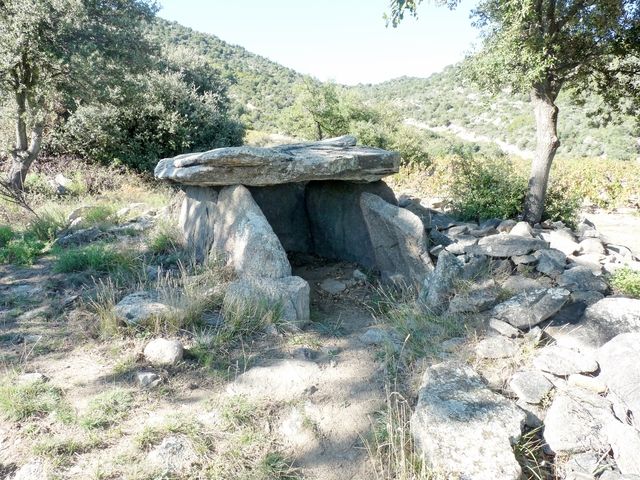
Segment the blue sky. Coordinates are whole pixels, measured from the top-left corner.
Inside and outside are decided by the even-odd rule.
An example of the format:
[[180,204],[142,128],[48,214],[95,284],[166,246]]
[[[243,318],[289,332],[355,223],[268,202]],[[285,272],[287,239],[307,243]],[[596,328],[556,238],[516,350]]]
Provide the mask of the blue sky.
[[200,31],[213,34],[230,43],[240,45],[251,51],[305,74],[310,74],[322,80],[332,79],[344,84],[375,83],[405,75],[424,77],[462,59],[477,40],[477,32],[472,26],[468,16],[476,0],[464,0],[456,10],[433,6],[426,0],[420,7],[418,19],[408,18],[397,28],[386,28],[383,14],[388,11],[389,0],[161,0],[162,8],[159,15]]

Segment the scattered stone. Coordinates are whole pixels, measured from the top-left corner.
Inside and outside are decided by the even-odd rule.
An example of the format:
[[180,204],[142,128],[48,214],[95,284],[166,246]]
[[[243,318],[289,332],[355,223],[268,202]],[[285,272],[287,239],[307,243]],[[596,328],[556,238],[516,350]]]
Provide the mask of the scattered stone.
[[462,275],[463,279],[476,281],[478,279],[487,275],[489,271],[489,257],[482,255],[478,256],[474,255],[470,255],[467,262],[463,265],[463,273]]
[[603,293],[608,289],[607,284],[601,276],[595,276],[589,268],[581,266],[577,266],[565,271],[558,279],[558,286],[573,291],[597,291]]
[[459,236],[467,234],[469,231],[469,226],[467,225],[456,225],[458,226],[453,226],[447,230],[447,235],[452,236]]
[[370,182],[378,180],[388,175],[398,172],[400,157],[398,153],[374,148],[356,146],[356,137],[345,136],[321,141],[277,146],[269,148],[252,147],[248,146],[219,148],[205,152],[185,154],[161,160],[155,168],[155,178],[184,184],[210,186],[241,185],[262,186],[322,180],[332,180]]
[[315,448],[320,447],[318,440],[314,431],[309,427],[307,418],[300,407],[292,406],[281,420],[277,430],[286,448],[297,454],[303,454]]
[[606,434],[613,453],[616,464],[621,473],[625,475],[640,475],[640,431],[636,428],[622,423],[612,419],[606,426]]
[[523,292],[529,290],[535,290],[540,289],[546,287],[539,280],[530,278],[520,275],[512,275],[507,278],[502,284],[502,288],[507,291],[515,294]]
[[29,462],[18,469],[11,478],[11,480],[47,480],[51,478],[46,465],[42,461],[38,459],[34,459]]
[[513,226],[509,232],[510,235],[516,235],[526,237],[533,237],[533,231],[529,223],[523,221],[519,221]]
[[478,357],[484,359],[495,359],[513,357],[518,351],[518,345],[512,340],[503,336],[492,336],[494,337],[489,337],[482,340],[476,345],[475,352]]
[[114,236],[109,232],[104,231],[96,227],[90,227],[92,228],[82,229],[68,233],[64,233],[53,242],[58,246],[63,247],[75,246],[98,241],[103,241]]
[[537,250],[533,255],[537,258],[538,262],[536,270],[546,275],[553,277],[561,274],[565,270],[566,260],[566,256],[562,251],[552,249]]
[[512,446],[520,438],[526,414],[505,398],[490,391],[476,372],[468,366],[452,362],[446,362],[428,368],[424,374],[415,411],[411,419],[411,432],[417,448],[429,468],[436,471],[462,478],[515,480],[520,478],[521,468],[514,456]]
[[450,301],[449,312],[454,313],[478,313],[490,309],[496,304],[498,296],[497,286],[494,281],[490,279],[482,283],[473,285],[468,291],[459,293]]
[[494,227],[486,227],[484,228],[477,228],[471,229],[469,230],[469,234],[479,238],[491,235],[497,234],[498,232],[496,228]]
[[353,279],[359,282],[366,282],[368,279],[367,275],[358,269],[355,269],[352,275]]
[[452,227],[461,224],[457,220],[445,214],[434,212],[431,219],[431,227],[435,229],[441,230],[448,229]]
[[507,220],[501,221],[496,227],[497,231],[500,233],[509,233],[512,229],[518,222],[514,220],[508,219]]
[[601,255],[595,254],[585,254],[577,256],[571,256],[567,258],[571,263],[571,269],[574,266],[579,266],[587,268],[595,275],[601,275],[603,268],[602,261],[607,258]]
[[318,352],[312,349],[305,347],[300,347],[293,350],[292,355],[295,358],[302,360],[310,361],[316,359],[318,356]]
[[461,255],[466,252],[467,248],[477,244],[479,239],[474,236],[468,235],[462,235],[454,237],[454,242],[444,248],[455,255]]
[[420,294],[420,299],[424,307],[428,310],[438,313],[445,311],[448,307],[450,297],[452,294],[455,282],[460,278],[463,272],[463,266],[459,259],[454,255],[445,250],[441,252],[436,265],[435,271],[428,277]]
[[575,303],[579,302],[584,303],[587,307],[596,303],[604,298],[604,296],[602,293],[594,291],[582,291],[578,290],[571,293],[571,301]]
[[561,251],[567,256],[569,256],[580,251],[580,245],[575,240],[574,235],[568,230],[560,229],[558,230],[552,230],[548,232],[544,232],[541,234],[544,240],[546,240],[549,244],[550,248]]
[[579,374],[570,374],[567,380],[569,386],[577,387],[594,392],[600,394],[606,391],[607,387],[603,380],[599,377],[595,377]]
[[622,475],[619,471],[615,470],[606,470],[600,475],[599,480],[640,480],[640,475]]
[[454,243],[454,239],[453,239],[439,231],[435,229],[432,229],[429,238],[432,244],[443,247],[443,248]]
[[480,222],[479,227],[480,229],[493,228],[497,229],[499,225],[503,223],[504,221],[500,219],[494,218],[493,219],[489,219],[483,220]]
[[523,255],[511,257],[511,261],[516,265],[527,265],[534,264],[538,262],[538,258],[535,255],[531,254],[527,254],[529,255]]
[[584,452],[571,456],[564,466],[564,469],[566,474],[565,479],[573,478],[574,480],[587,479],[594,479],[601,466],[600,460],[601,460],[599,455],[593,452]]
[[555,345],[542,348],[537,356],[533,361],[533,365],[540,370],[560,376],[565,376],[577,373],[590,373],[598,370],[598,363],[592,358],[573,350]]
[[175,309],[168,305],[159,301],[155,293],[143,291],[128,295],[121,300],[114,308],[114,314],[118,320],[132,326],[145,324],[152,320],[174,313]]
[[145,388],[149,389],[154,388],[160,384],[162,380],[160,376],[155,373],[146,371],[136,372],[136,380],[138,384],[141,388]]
[[309,300],[310,288],[308,283],[300,277],[292,276],[278,279],[260,278],[249,278],[236,280],[229,285],[225,294],[223,304],[223,312],[230,312],[235,313],[269,308],[280,312],[282,321],[287,323],[292,328],[298,328],[306,324],[310,320]]
[[493,257],[500,257],[504,258],[528,254],[533,251],[547,248],[548,244],[542,240],[534,238],[530,238],[508,234],[501,234],[482,238],[479,241],[477,245],[473,245],[466,247],[465,251],[472,254],[487,255]]
[[334,279],[326,279],[320,283],[320,288],[327,293],[334,295],[341,293],[346,289],[346,285],[342,282],[338,280]]
[[440,252],[446,248],[442,245],[437,245],[435,246],[429,250],[430,255],[437,257],[439,256]]
[[442,342],[440,346],[443,352],[449,353],[453,353],[459,349],[463,345],[466,343],[466,339],[463,337],[455,337],[446,340]]
[[570,292],[564,289],[554,288],[548,289],[527,290],[496,306],[493,310],[494,316],[501,320],[505,321],[518,328],[523,329],[530,328],[547,319],[560,310],[569,298]]
[[600,396],[580,389],[573,389],[565,392],[558,392],[546,414],[545,421],[544,438],[551,450],[558,455],[595,451],[606,451],[610,448],[604,428],[613,419],[610,402]]
[[183,473],[189,470],[198,459],[197,453],[191,442],[186,436],[180,435],[172,435],[163,439],[161,443],[150,451],[147,458],[151,464],[159,467],[166,472],[174,474]]
[[580,243],[581,251],[584,253],[599,254],[604,255],[606,254],[606,250],[600,239],[596,238],[584,238]]
[[427,246],[427,240],[423,224],[419,217],[407,210],[387,202],[379,196],[367,193],[361,193],[360,204],[373,248],[377,266],[381,272],[384,280],[396,275],[404,276],[404,283],[412,285],[420,285],[426,276],[433,271],[433,267]]
[[82,217],[88,212],[94,208],[95,206],[91,205],[87,205],[85,206],[81,206],[76,208],[67,216],[67,220],[68,222],[72,222],[77,219]]
[[39,318],[41,319],[45,319],[49,317],[51,313],[50,307],[48,305],[44,305],[39,307],[29,310],[19,315],[16,319],[20,322],[31,322]]
[[506,322],[496,319],[491,319],[489,322],[489,326],[500,334],[510,338],[515,338],[520,335],[520,331]]
[[156,365],[176,365],[183,357],[184,351],[181,343],[177,340],[171,340],[163,338],[157,338],[148,343],[144,350],[144,357],[149,362]]
[[374,345],[389,344],[395,342],[393,336],[385,329],[377,327],[372,327],[367,329],[364,333],[359,336],[359,340],[366,345]]
[[521,371],[514,374],[511,378],[509,385],[512,391],[516,394],[519,399],[531,404],[539,404],[549,393],[553,387],[552,383],[541,373],[534,371]]
[[597,355],[601,370],[600,376],[609,389],[609,395],[627,411],[632,413],[636,427],[640,428],[640,368],[640,332],[619,334],[600,348]]

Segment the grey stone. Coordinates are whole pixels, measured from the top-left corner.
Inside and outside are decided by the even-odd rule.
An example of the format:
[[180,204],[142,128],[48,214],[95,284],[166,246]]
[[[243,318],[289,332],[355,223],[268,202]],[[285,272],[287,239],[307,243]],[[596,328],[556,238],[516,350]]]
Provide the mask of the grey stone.
[[144,356],[147,361],[155,365],[175,365],[183,358],[184,350],[181,343],[177,340],[171,340],[163,338],[157,338],[147,344],[144,350]]
[[38,459],[33,459],[19,468],[9,480],[47,480],[51,478],[51,476],[45,463]]
[[161,443],[153,448],[147,455],[147,460],[153,465],[159,468],[166,473],[177,474],[188,472],[191,467],[198,461],[198,455],[189,438],[183,435],[171,435],[163,439]]
[[501,334],[507,337],[511,338],[515,338],[520,335],[520,331],[506,322],[496,319],[491,319],[489,322],[489,327]]
[[512,445],[520,438],[526,414],[509,400],[490,391],[477,373],[467,366],[453,362],[446,362],[428,368],[423,377],[415,410],[411,420],[411,431],[417,449],[429,468],[445,475],[467,479],[486,480],[503,479],[519,479],[522,471],[513,453]]
[[514,374],[509,381],[509,386],[513,392],[517,395],[517,397],[525,402],[533,404],[539,404],[549,393],[553,387],[552,383],[541,373],[534,371],[521,371]]
[[267,308],[280,312],[281,320],[293,328],[297,328],[307,324],[310,318],[309,301],[310,287],[306,281],[299,277],[291,276],[278,279],[256,278],[239,279],[231,283],[226,291],[223,303],[223,311],[239,313]]
[[593,451],[599,452],[609,450],[609,445],[604,428],[613,418],[611,411],[611,404],[606,399],[590,392],[579,389],[573,389],[569,391],[558,392],[545,416],[544,438],[551,450],[557,454],[570,454]]
[[599,376],[609,389],[609,395],[622,405],[624,410],[632,413],[636,427],[640,429],[640,368],[640,330],[632,333],[626,333],[618,335],[601,347],[598,351],[597,356],[601,371]]
[[613,470],[606,470],[600,475],[599,480],[640,480],[640,475],[622,475],[619,471]]
[[487,227],[483,228],[470,229],[469,234],[474,236],[477,237],[483,237],[496,234],[498,233],[497,229],[494,227]]
[[607,297],[589,306],[586,310],[579,329],[573,332],[576,342],[584,348],[598,348],[619,334],[623,333],[640,331],[640,300],[620,297]]
[[593,273],[596,275],[600,275],[603,269],[602,260],[606,258],[601,255],[597,254],[583,254],[578,256],[572,256],[568,257],[568,259],[572,265],[575,265],[588,268]]
[[291,275],[291,268],[285,251],[262,212],[253,199],[249,191],[243,185],[236,185],[222,189],[219,193],[217,205],[218,211],[214,229],[214,239],[212,247],[212,254],[216,255],[223,254],[226,258],[227,264],[232,266],[238,275],[242,277],[254,277],[283,278]]
[[570,374],[567,380],[568,386],[578,387],[598,394],[606,392],[607,387],[603,380],[600,376],[596,377],[586,375],[578,374]]
[[466,338],[462,337],[456,337],[445,340],[440,345],[443,352],[448,353],[454,353],[463,346],[466,342]]
[[41,373],[37,372],[32,372],[30,373],[24,373],[20,375],[16,378],[16,383],[23,385],[26,385],[38,383],[43,383],[48,381],[48,377]]
[[489,257],[482,255],[478,256],[474,255],[470,255],[467,262],[464,264],[462,277],[466,280],[472,280],[474,281],[488,274],[490,269]]
[[342,282],[338,280],[334,279],[326,279],[320,283],[320,288],[327,293],[334,295],[341,293],[346,289],[346,285]]
[[560,376],[565,376],[577,373],[590,373],[598,370],[598,363],[591,357],[571,349],[555,345],[542,348],[534,359],[533,364],[537,369]]
[[600,239],[596,238],[585,238],[579,244],[583,253],[602,254],[602,255],[606,254],[606,250]]
[[577,266],[565,271],[557,280],[559,286],[567,289],[571,291],[597,291],[602,293],[605,292],[608,286],[602,277],[594,275],[589,268],[581,266]]
[[359,282],[366,282],[368,279],[367,275],[358,269],[355,269],[352,274],[353,279]]
[[478,342],[475,349],[476,354],[479,358],[486,359],[495,359],[512,357],[518,353],[518,347],[517,343],[503,336],[492,336],[484,339]]
[[473,254],[487,255],[493,257],[500,257],[504,258],[528,254],[533,251],[543,249],[548,247],[547,243],[543,240],[507,234],[501,234],[485,237],[480,239],[477,245],[473,245],[466,247],[465,252]]
[[56,246],[65,247],[75,246],[98,241],[103,241],[113,237],[113,234],[102,230],[97,227],[91,227],[89,228],[83,229],[71,232],[64,233],[58,238],[54,242]]
[[458,226],[453,226],[448,229],[447,230],[446,234],[449,236],[461,236],[467,234],[469,231],[469,226],[467,225],[456,225]]
[[463,270],[463,265],[457,257],[446,251],[442,251],[438,259],[435,270],[428,278],[425,282],[424,287],[420,293],[420,300],[426,309],[438,313],[444,312],[448,307],[455,283],[462,276]]
[[530,328],[538,324],[547,319],[560,310],[568,300],[570,293],[563,289],[554,288],[548,289],[526,290],[506,301],[494,307],[493,312],[494,316],[501,320],[505,321],[518,328],[523,329]]
[[392,204],[396,203],[394,194],[390,187],[383,182],[360,184],[345,182],[310,182],[306,188],[306,209],[308,216],[313,244],[313,253],[329,259],[354,262],[367,269],[376,270],[377,265],[373,246],[360,204],[361,193],[371,193]]
[[114,313],[117,319],[122,322],[132,326],[148,323],[150,321],[165,316],[170,315],[175,312],[175,308],[159,301],[156,294],[152,292],[143,291],[128,295],[121,300],[114,308]]
[[451,244],[446,246],[445,249],[451,253],[456,255],[460,255],[464,254],[467,248],[474,245],[478,244],[478,238],[470,235],[460,235],[455,237],[453,237],[455,241]]
[[511,230],[518,222],[514,220],[508,219],[499,223],[496,227],[497,231],[501,233],[509,233]]
[[183,234],[187,247],[193,251],[197,261],[202,262],[206,259],[213,243],[214,237],[214,227],[217,216],[217,203],[218,193],[214,188],[203,187],[187,186],[184,188],[185,196],[180,211],[178,224]]
[[136,372],[136,380],[138,384],[141,388],[152,389],[159,385],[162,381],[160,376],[155,373],[146,371]]
[[534,264],[538,262],[538,257],[532,254],[527,254],[529,255],[522,255],[511,257],[511,261],[516,265],[527,265]]
[[498,296],[497,286],[493,280],[488,280],[478,284],[472,285],[467,291],[458,293],[450,302],[449,307],[449,312],[454,313],[478,313],[490,309],[496,304]]
[[436,229],[432,229],[430,232],[430,240],[433,245],[445,247],[453,244],[455,240],[444,234]]
[[594,452],[585,452],[573,455],[569,458],[564,466],[565,472],[569,475],[574,474],[576,480],[580,479],[582,475],[585,478],[595,478],[595,474],[601,469],[601,456]]
[[537,290],[545,287],[539,280],[538,280],[522,276],[523,275],[514,275],[508,277],[502,284],[502,288],[508,292],[516,294],[529,290]]
[[377,327],[372,327],[367,329],[364,333],[359,336],[359,340],[363,343],[367,345],[377,345],[393,343],[397,341],[397,339],[390,332],[385,329]]
[[554,277],[560,274],[564,271],[566,263],[566,256],[562,251],[552,249],[537,250],[533,255],[539,260],[535,270],[549,276]]
[[454,226],[459,225],[465,222],[460,222],[449,216],[445,214],[434,212],[431,218],[431,227],[440,230],[448,229]]
[[346,136],[317,142],[284,145],[268,148],[252,147],[248,146],[219,148],[205,152],[186,154],[160,160],[155,169],[156,178],[184,184],[205,186],[241,184],[251,186],[260,186],[321,180],[361,181],[370,182],[378,180],[388,175],[398,172],[400,157],[398,153],[374,148],[356,146],[356,138]]
[[613,420],[606,425],[606,432],[609,443],[611,446],[616,464],[621,473],[625,475],[640,475],[640,431],[636,428],[622,423],[615,420]]
[[513,235],[517,235],[527,237],[533,237],[533,232],[531,227],[528,222],[520,221],[513,226],[509,232],[509,234]]
[[404,282],[410,285],[420,285],[424,279],[434,268],[429,255],[424,227],[419,217],[407,210],[398,207],[377,196],[365,192],[361,194],[360,203],[373,248],[377,266],[380,270],[384,281],[395,275],[399,275],[404,278]]
[[493,219],[488,219],[480,221],[479,227],[480,229],[493,228],[497,229],[497,228],[503,221],[499,219],[495,218],[491,218]]
[[544,240],[548,241],[550,248],[559,250],[567,256],[572,255],[580,251],[580,245],[576,242],[574,237],[570,230],[566,229],[561,229],[557,230],[553,230],[548,232],[544,232],[541,234]]
[[571,293],[571,302],[580,302],[585,303],[587,307],[603,299],[605,297],[602,293],[594,291],[575,291]]

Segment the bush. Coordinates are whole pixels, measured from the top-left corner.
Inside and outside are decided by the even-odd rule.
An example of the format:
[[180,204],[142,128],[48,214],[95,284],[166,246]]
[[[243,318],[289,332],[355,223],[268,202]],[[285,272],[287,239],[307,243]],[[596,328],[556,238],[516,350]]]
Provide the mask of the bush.
[[640,298],[640,271],[631,270],[630,268],[626,267],[616,271],[611,275],[610,280],[611,287],[616,291],[630,297],[636,298]]
[[515,218],[522,212],[526,189],[526,180],[515,171],[514,166],[506,159],[490,159],[478,157],[458,158],[452,162],[452,175],[449,194],[448,203],[454,213],[462,219],[475,221],[491,218]]
[[55,239],[58,232],[65,227],[66,221],[63,214],[59,212],[42,212],[30,222],[25,233],[25,237],[33,237],[42,242],[51,242]]
[[0,263],[12,263],[18,265],[31,265],[43,251],[46,245],[41,241],[33,238],[25,237],[19,237],[13,239],[8,242],[4,246],[0,247]]
[[0,248],[5,247],[9,241],[10,241],[16,236],[11,228],[11,227],[4,225],[0,225]]

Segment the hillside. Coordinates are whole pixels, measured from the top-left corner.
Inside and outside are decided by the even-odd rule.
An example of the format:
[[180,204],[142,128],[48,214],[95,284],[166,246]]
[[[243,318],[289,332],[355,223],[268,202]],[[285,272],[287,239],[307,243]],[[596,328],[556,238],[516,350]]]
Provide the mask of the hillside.
[[[448,68],[425,79],[404,77],[375,85],[364,85],[356,88],[369,98],[390,103],[398,107],[405,118],[422,127],[435,127],[435,131],[442,131],[444,127],[464,139],[473,140],[481,136],[490,138],[495,142],[504,142],[526,152],[535,149],[535,132],[533,115],[526,95],[504,91],[497,95],[486,93],[463,81],[460,75],[459,66]],[[604,157],[618,159],[635,159],[638,155],[638,128],[631,117],[613,117],[614,122],[608,125],[601,122],[601,117],[589,117],[588,112],[594,112],[600,106],[599,99],[594,96],[588,98],[584,105],[578,105],[566,92],[557,100],[560,109],[559,128],[562,145],[557,155],[568,157]]]

